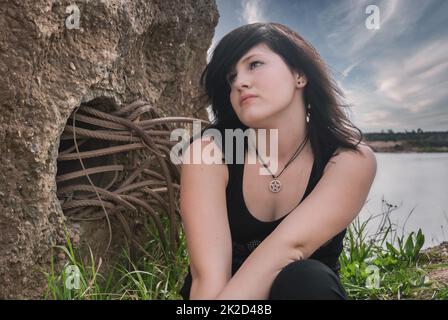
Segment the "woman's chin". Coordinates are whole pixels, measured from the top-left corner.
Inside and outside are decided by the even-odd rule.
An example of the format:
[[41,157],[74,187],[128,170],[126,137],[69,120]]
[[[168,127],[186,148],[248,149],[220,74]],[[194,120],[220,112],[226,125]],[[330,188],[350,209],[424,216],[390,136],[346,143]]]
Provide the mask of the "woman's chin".
[[265,116],[258,114],[247,114],[242,117],[242,122],[247,126],[251,128],[263,128],[265,124],[265,122],[266,116]]

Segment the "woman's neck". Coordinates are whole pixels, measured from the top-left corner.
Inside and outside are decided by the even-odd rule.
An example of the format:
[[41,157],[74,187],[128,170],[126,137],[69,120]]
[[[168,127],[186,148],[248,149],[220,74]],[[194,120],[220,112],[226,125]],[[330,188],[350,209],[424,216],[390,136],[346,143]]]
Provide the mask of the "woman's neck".
[[[276,154],[279,165],[284,164],[291,158],[299,146],[305,139],[308,133],[308,128],[304,118],[303,120],[300,114],[295,114],[291,115],[287,115],[282,119],[271,124],[268,128],[263,128],[266,130],[255,129],[255,145],[261,156],[270,157]],[[311,152],[311,146],[308,140],[299,155],[308,154]],[[259,152],[265,150],[264,154]]]

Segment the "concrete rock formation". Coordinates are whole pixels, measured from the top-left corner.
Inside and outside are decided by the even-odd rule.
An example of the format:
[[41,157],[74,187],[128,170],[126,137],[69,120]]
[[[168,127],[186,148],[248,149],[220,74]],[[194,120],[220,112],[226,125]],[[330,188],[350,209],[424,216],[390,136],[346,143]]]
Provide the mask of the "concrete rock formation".
[[[206,56],[219,16],[214,1],[205,0],[191,1],[162,0],[146,1],[142,0],[128,1],[111,0],[105,1],[75,1],[79,11],[68,8],[75,2],[44,0],[10,0],[0,5],[0,94],[0,298],[41,298],[46,285],[42,270],[48,270],[51,244],[63,242],[65,220],[56,195],[56,163],[60,136],[72,111],[83,102],[100,99],[119,105],[138,98],[149,100],[163,115],[190,116],[207,119],[203,102],[194,99],[199,95],[199,76],[206,62]],[[74,24],[79,13],[79,28]]]

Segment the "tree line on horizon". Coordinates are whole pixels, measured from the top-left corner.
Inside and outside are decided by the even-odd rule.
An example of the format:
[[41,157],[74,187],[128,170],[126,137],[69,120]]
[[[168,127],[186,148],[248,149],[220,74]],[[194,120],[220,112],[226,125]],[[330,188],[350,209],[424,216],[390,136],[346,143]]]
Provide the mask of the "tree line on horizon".
[[411,142],[415,145],[433,146],[435,147],[448,146],[448,131],[424,131],[419,128],[416,130],[401,132],[395,132],[391,129],[386,130],[381,130],[381,132],[363,133],[364,139],[367,141],[407,141]]

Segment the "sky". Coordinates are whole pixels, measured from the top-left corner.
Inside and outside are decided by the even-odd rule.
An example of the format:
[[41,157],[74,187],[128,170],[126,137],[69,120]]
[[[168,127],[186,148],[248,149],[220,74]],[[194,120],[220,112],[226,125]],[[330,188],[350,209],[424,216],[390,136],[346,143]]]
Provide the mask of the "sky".
[[[242,25],[255,22],[276,22],[281,23],[296,31],[313,45],[330,68],[332,75],[344,92],[348,103],[352,106],[349,110],[349,116],[353,123],[365,133],[392,130],[396,132],[412,131],[419,128],[425,131],[448,131],[448,125],[448,35],[448,1],[444,0],[335,0],[216,0],[220,16],[210,48],[209,53],[224,35]],[[369,5],[376,6],[375,11],[366,10]],[[378,28],[370,28],[372,20]]]

